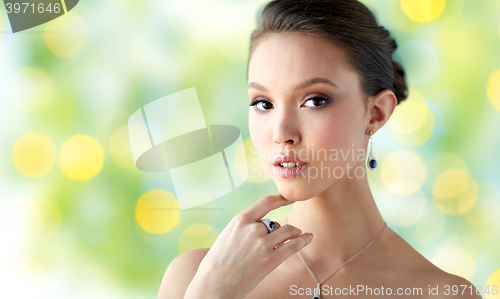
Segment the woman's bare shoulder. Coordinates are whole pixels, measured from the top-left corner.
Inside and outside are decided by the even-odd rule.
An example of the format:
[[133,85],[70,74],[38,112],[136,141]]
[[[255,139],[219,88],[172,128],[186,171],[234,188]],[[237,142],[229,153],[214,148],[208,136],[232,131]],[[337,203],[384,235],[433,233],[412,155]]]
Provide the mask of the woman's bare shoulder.
[[428,293],[430,289],[439,293],[433,294],[433,298],[482,298],[475,293],[475,288],[471,282],[461,277],[449,273],[439,268],[422,255],[400,236],[392,230],[384,247],[384,253],[380,255],[380,260],[384,265],[385,271],[390,271],[394,281],[397,281],[404,286],[419,286]]
[[210,248],[198,248],[200,249],[195,249],[185,252],[174,258],[167,268],[163,277],[157,298],[160,299],[183,298],[186,290],[195,275],[200,264]]

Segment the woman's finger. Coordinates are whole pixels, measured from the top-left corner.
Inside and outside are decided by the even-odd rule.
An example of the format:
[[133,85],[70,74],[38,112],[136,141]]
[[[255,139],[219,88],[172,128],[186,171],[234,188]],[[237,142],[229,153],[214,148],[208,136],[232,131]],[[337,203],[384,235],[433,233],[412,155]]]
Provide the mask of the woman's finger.
[[298,228],[289,224],[286,224],[278,230],[277,230],[265,237],[269,239],[270,239],[272,244],[278,245],[284,242],[289,239],[299,237],[302,233],[302,231]]
[[260,220],[263,217],[271,211],[278,208],[295,202],[284,198],[281,194],[276,194],[274,195],[270,195],[262,197],[262,198],[242,211],[241,213],[248,215],[252,219],[256,221]]
[[298,237],[291,239],[287,242],[281,245],[275,249],[275,254],[277,254],[281,259],[280,258],[280,263],[285,260],[293,254],[297,252],[307,245],[311,242],[312,238],[309,237],[309,233],[304,233],[306,234],[303,234]]

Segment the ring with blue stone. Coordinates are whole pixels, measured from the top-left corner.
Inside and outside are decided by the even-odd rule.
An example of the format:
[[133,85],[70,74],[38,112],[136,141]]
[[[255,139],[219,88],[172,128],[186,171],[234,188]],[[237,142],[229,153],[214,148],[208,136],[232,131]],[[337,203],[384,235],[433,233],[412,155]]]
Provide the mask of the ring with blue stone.
[[268,233],[270,233],[276,230],[278,228],[277,223],[269,219],[262,219],[258,221],[261,222],[267,227]]

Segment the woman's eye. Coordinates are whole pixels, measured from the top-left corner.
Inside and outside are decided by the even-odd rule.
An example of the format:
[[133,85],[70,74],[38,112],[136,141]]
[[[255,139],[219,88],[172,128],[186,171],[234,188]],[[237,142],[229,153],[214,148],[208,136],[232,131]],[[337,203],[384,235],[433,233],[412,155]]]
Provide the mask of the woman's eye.
[[257,109],[263,111],[264,111],[268,110],[272,108],[272,104],[268,101],[262,100],[256,100],[258,101],[254,101],[250,106],[256,106]]
[[[312,98],[307,100],[305,106],[308,107],[319,107],[328,102],[328,100],[320,97],[314,97]],[[310,105],[307,105],[307,103],[310,103]]]
[[[329,100],[328,99],[316,96],[309,99],[305,102],[304,106],[307,107],[318,108],[325,105],[325,104],[329,102]],[[255,100],[248,106],[256,106],[256,109],[261,111],[265,111],[269,110],[273,108],[273,104],[270,102],[266,100]]]

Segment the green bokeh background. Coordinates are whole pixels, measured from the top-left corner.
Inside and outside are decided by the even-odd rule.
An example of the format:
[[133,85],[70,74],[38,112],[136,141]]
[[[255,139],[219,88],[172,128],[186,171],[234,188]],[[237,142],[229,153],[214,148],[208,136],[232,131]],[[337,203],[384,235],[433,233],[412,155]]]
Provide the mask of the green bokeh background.
[[[147,103],[174,92],[195,86],[207,124],[224,124],[238,127],[249,145],[246,67],[250,32],[254,29],[256,12],[267,1],[201,0],[178,1],[88,0],[79,3],[71,12],[49,23],[15,34],[10,30],[5,9],[0,10],[0,268],[1,298],[155,298],[166,266],[179,254],[190,249],[210,246],[234,215],[263,196],[279,192],[272,180],[248,181],[235,191],[196,209],[183,211],[165,210],[151,212],[175,224],[168,232],[157,234],[146,231],[136,218],[137,200],[151,190],[164,190],[176,195],[169,173],[146,173],[129,166],[133,163],[125,127],[129,116]],[[391,120],[373,138],[379,157],[379,169],[369,173],[370,184],[382,214],[390,226],[423,255],[445,270],[465,277],[475,284],[485,286],[495,271],[500,270],[500,161],[500,112],[488,97],[487,90],[500,81],[489,80],[500,68],[500,0],[448,0],[442,14],[430,23],[412,21],[397,0],[364,0],[382,24],[387,27],[400,46],[393,57],[405,67],[410,93],[409,102],[420,94],[430,117],[425,121],[429,131],[402,132]],[[92,136],[104,150],[104,161],[98,173],[87,180],[75,180],[66,174],[59,160],[65,141],[78,134]],[[56,160],[44,175],[34,178],[28,176],[14,164],[15,144],[30,132],[44,134],[54,146],[55,157],[37,156],[40,161]],[[448,169],[461,169],[469,188],[455,194],[473,191],[475,201],[459,214],[452,211],[464,199],[457,195],[447,200],[436,197],[436,179]],[[401,163],[400,175],[411,183],[423,179],[414,191],[406,192],[388,185],[384,172],[393,170],[394,163]],[[290,206],[273,212],[268,218],[279,220],[285,218]],[[36,145],[26,153],[16,153],[28,160],[37,149]],[[18,96],[21,88],[30,98]],[[447,191],[453,193],[453,179]]]

